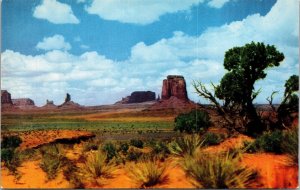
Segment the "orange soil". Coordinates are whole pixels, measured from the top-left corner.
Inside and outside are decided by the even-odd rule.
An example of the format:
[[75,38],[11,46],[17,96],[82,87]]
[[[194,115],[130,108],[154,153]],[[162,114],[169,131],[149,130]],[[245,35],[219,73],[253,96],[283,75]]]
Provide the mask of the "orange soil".
[[276,155],[268,153],[260,153],[258,154],[244,154],[242,161],[242,163],[253,169],[257,170],[259,174],[258,180],[258,184],[254,184],[254,188],[296,188],[298,185],[298,166],[289,166],[288,163],[289,163],[287,155]]
[[243,144],[244,141],[248,141],[252,142],[253,140],[253,139],[247,136],[241,134],[235,137],[229,138],[222,142],[221,144],[213,146],[210,146],[204,149],[204,151],[212,152],[216,152],[225,151],[229,149],[238,148],[242,148]]
[[[95,136],[90,132],[83,131],[67,130],[42,130],[40,131],[34,131],[20,132],[16,133],[22,140],[22,144],[20,145],[20,149],[33,148],[38,146],[41,145],[53,142],[56,140],[61,139],[74,139],[82,137],[90,137]],[[14,133],[9,133],[12,134],[16,134]]]
[[17,183],[14,176],[9,174],[9,172],[7,168],[3,167],[1,169],[1,186],[5,188],[69,188],[71,187],[68,181],[65,180],[63,175],[62,172],[58,173],[58,176],[53,180],[47,182],[47,179],[46,174],[39,166],[39,161],[29,161],[22,163],[22,166],[18,168],[18,170],[21,174],[21,178]]

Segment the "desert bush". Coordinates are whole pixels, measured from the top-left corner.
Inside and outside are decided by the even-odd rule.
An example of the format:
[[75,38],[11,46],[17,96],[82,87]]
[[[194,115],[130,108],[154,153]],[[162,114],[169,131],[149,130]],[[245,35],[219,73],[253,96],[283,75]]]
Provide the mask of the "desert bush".
[[210,126],[211,122],[210,123],[210,118],[207,112],[198,110],[194,110],[188,113],[178,115],[175,119],[175,126],[174,130],[177,131],[190,133],[197,132],[203,132]]
[[35,160],[39,159],[40,155],[39,157],[39,151],[36,149],[29,148],[21,151],[20,152],[19,156],[21,160],[21,161],[30,160]]
[[161,161],[164,161],[167,156],[168,158],[168,156],[170,153],[169,149],[167,145],[167,142],[160,141],[156,141],[152,140],[151,142],[150,140],[148,146],[152,149],[150,157],[155,157]]
[[84,144],[83,151],[86,152],[92,150],[97,150],[99,145],[97,142],[92,141],[88,141],[88,142]]
[[129,148],[129,147],[128,143],[124,142],[125,143],[121,143],[119,148],[119,152],[120,150],[123,154],[127,154],[127,152]]
[[130,145],[131,145],[138,148],[143,148],[143,146],[144,144],[142,140],[138,139],[131,139],[130,141]]
[[126,155],[126,160],[131,161],[138,161],[140,157],[141,157],[143,153],[139,151],[131,150],[129,150],[127,156]]
[[167,176],[165,170],[166,170],[166,166],[165,164],[161,164],[157,161],[156,160],[152,160],[146,159],[148,160],[143,160],[133,165],[128,165],[128,170],[133,179],[134,180],[135,180],[140,188],[150,187],[164,182],[167,180]]
[[283,151],[281,145],[281,143],[283,139],[283,135],[282,131],[278,130],[276,130],[272,132],[266,132],[264,133],[256,139],[253,143],[245,142],[244,141],[244,145],[245,147],[247,152],[254,152],[261,151],[278,153],[282,153]]
[[48,180],[56,179],[55,178],[60,168],[66,163],[66,159],[63,154],[61,147],[58,145],[49,145],[41,148],[42,159],[40,165],[41,169],[45,172],[46,172]]
[[95,152],[88,157],[84,165],[83,171],[83,175],[89,179],[90,179],[97,183],[98,184],[102,184],[99,182],[99,178],[108,178],[112,176],[112,173],[116,168],[114,161],[111,160],[107,161],[107,153],[104,152],[100,150],[96,151],[98,152]]
[[202,147],[204,142],[199,135],[193,134],[195,135],[187,135],[183,137],[177,138],[170,143],[168,144],[169,152],[177,156],[184,156],[185,154],[192,155],[194,154],[197,148],[201,148]]
[[66,164],[65,168],[63,169],[63,173],[67,181],[68,180],[70,182],[71,186],[71,188],[76,189],[83,189],[84,187],[84,185],[80,177],[79,172],[80,174],[79,169],[73,162],[69,160]]
[[290,129],[284,133],[283,138],[283,139],[281,142],[281,148],[283,152],[288,153],[291,160],[293,164],[298,164],[298,147],[299,149],[298,140],[298,127],[292,127],[294,128]]
[[19,151],[18,151],[13,148],[3,148],[5,149],[1,149],[1,161],[4,161],[4,165],[10,172],[11,173],[17,178],[17,180],[21,177],[17,169],[21,164],[21,160],[19,156]]
[[117,151],[116,147],[113,143],[109,142],[107,143],[106,143],[102,146],[101,150],[102,148],[102,151],[106,152],[107,156],[107,160],[110,160],[117,157]]
[[240,165],[240,158],[232,155],[228,152],[225,154],[214,154],[202,153],[195,156],[185,155],[181,165],[188,175],[193,179],[194,183],[198,188],[213,189],[238,188],[247,188],[251,181],[255,176],[256,172],[250,169],[245,166]]
[[220,137],[221,136],[214,133],[209,132],[205,134],[204,134],[202,138],[204,139],[204,145],[210,146],[211,145],[217,145],[221,143],[222,142],[222,138]]
[[21,138],[17,136],[4,136],[1,142],[1,148],[17,148],[22,142]]

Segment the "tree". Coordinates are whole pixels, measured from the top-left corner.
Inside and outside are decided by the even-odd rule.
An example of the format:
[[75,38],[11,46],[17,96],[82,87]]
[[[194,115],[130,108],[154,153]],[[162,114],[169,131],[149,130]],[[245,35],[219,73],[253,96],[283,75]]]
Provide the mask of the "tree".
[[285,125],[290,125],[290,121],[294,118],[292,118],[292,113],[298,111],[299,100],[298,95],[296,92],[299,90],[299,76],[295,75],[293,75],[286,81],[285,86],[285,91],[283,100],[280,105],[277,111],[278,113],[278,121],[280,126]]
[[211,122],[210,123],[210,118],[207,112],[199,110],[194,110],[188,113],[179,114],[175,119],[175,126],[174,130],[176,131],[178,130],[181,132],[193,133],[196,132],[203,132],[210,126]]
[[266,45],[263,43],[258,43],[252,42],[241,47],[235,47],[229,50],[225,53],[224,64],[225,69],[228,71],[221,80],[220,85],[216,86],[215,89],[216,97],[220,99],[225,101],[224,108],[233,107],[237,107],[241,108],[240,113],[241,116],[245,116],[249,122],[246,127],[249,133],[256,133],[261,130],[262,124],[254,106],[253,101],[259,93],[259,91],[255,91],[254,86],[256,81],[262,79],[266,77],[265,69],[276,66],[279,66],[280,62],[284,59],[284,55],[280,52],[272,45]]

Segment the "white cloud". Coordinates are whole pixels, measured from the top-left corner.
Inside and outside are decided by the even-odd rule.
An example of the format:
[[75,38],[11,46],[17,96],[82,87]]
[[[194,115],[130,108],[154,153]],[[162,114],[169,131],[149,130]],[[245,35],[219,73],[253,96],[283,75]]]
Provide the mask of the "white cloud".
[[83,49],[87,49],[91,48],[87,45],[83,44],[79,46],[81,47],[79,48]]
[[229,2],[231,0],[211,0],[208,2],[208,6],[209,6],[213,8],[218,8],[216,9],[222,8],[225,4]]
[[165,14],[170,13],[175,13],[179,11],[185,11],[189,10],[192,6],[204,1],[205,0],[187,0],[183,1],[163,0],[164,1],[158,0],[108,0],[110,1],[104,0],[93,0],[89,6],[86,6],[86,11],[90,14],[95,14],[102,18],[101,19],[118,21],[124,23],[128,23],[139,24],[143,25],[152,23],[159,20],[159,17]]
[[37,49],[40,49],[48,51],[49,50],[69,50],[71,49],[71,45],[67,42],[65,42],[65,40],[63,36],[61,35],[57,35],[57,34],[51,37],[45,37],[42,42],[38,42],[38,44],[36,46]]
[[77,24],[80,22],[73,13],[73,12],[70,6],[66,4],[58,2],[59,1],[53,0],[43,0],[42,4],[41,4],[36,7],[35,7],[33,15],[35,18],[48,20],[50,22],[56,24],[68,24],[66,23],[73,24]]

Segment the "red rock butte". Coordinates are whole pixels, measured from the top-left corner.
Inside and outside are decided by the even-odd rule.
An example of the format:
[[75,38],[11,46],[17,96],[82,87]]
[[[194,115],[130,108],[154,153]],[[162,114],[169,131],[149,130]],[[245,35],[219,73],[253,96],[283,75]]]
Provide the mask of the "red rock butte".
[[186,87],[186,83],[184,77],[179,75],[169,75],[166,77],[168,78],[163,80],[162,95],[161,93],[162,99],[162,100],[166,100],[173,96],[181,100],[185,100],[187,101],[188,99]]

